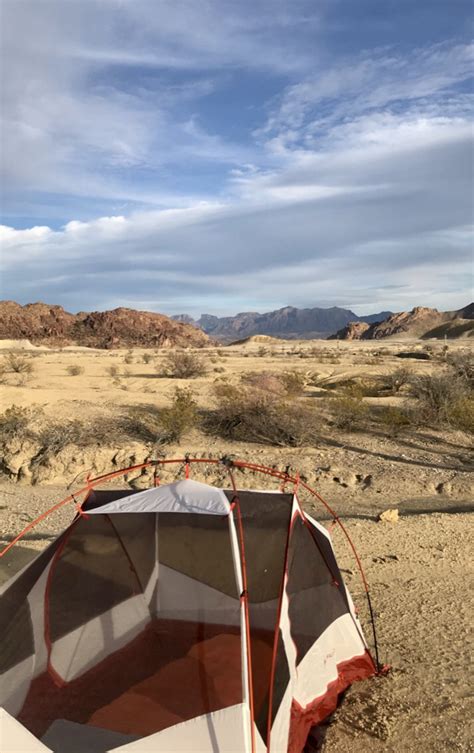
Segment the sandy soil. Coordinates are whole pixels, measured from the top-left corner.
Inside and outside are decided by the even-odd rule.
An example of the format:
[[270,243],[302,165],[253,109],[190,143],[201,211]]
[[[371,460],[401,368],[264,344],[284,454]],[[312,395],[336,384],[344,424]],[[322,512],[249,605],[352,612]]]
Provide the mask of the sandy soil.
[[[192,433],[181,446],[165,448],[168,456],[181,456],[185,453],[216,457],[227,454],[282,468],[291,465],[324,495],[348,525],[365,566],[376,612],[381,660],[393,666],[389,675],[353,686],[328,730],[325,748],[329,753],[432,753],[470,750],[472,706],[469,695],[469,634],[470,594],[473,570],[469,552],[473,493],[472,441],[462,432],[443,432],[426,429],[395,436],[365,431],[322,433],[316,446],[295,450],[226,442]],[[186,383],[157,377],[164,354],[156,352],[152,363],[143,362],[144,351],[122,352],[78,351],[35,351],[33,377],[24,385],[14,377],[1,387],[2,409],[12,405],[43,407],[47,416],[62,420],[115,415],[132,404],[166,405],[178,384],[191,386],[203,407],[211,404],[212,380],[225,376],[235,380],[242,371],[296,369],[328,377],[381,375],[408,363],[396,357],[398,350],[423,349],[426,343],[384,343],[318,342],[254,343],[207,351],[209,374]],[[5,477],[0,485],[0,545],[8,543],[20,529],[66,493],[65,486],[99,454],[102,466],[110,469],[112,455],[93,447],[90,455],[77,455],[48,469],[42,480],[54,485],[31,486]],[[0,562],[0,581],[5,579],[47,544],[70,519],[73,511],[65,508],[39,525]],[[366,617],[364,599],[354,564],[339,532],[332,532],[340,563],[362,617]],[[393,524],[376,522],[377,514],[394,506],[401,511],[400,521]],[[409,361],[412,371],[426,374],[439,367],[431,361]],[[226,483],[221,471],[202,467],[199,479]],[[327,514],[306,497],[303,504],[321,520],[328,521]],[[124,466],[131,457],[138,461],[143,448],[120,454]],[[123,372],[117,385],[107,371],[112,364]],[[242,486],[256,486],[256,478],[249,474],[238,478]],[[309,387],[303,400],[319,399],[322,391]],[[131,486],[144,486],[150,477],[128,477]],[[77,363],[85,373],[70,377],[66,367]],[[404,397],[368,398],[397,403]],[[171,480],[175,470],[162,475],[163,481]],[[441,352],[442,343],[427,345]],[[469,347],[464,342],[449,349]]]

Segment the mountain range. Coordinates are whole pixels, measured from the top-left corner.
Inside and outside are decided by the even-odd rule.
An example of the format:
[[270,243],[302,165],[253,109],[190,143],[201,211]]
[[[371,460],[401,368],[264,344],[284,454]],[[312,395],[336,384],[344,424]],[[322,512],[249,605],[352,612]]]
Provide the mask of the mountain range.
[[216,341],[229,343],[260,335],[291,339],[335,338],[349,340],[365,340],[392,337],[401,338],[444,339],[474,337],[474,303],[456,311],[441,312],[434,308],[417,307],[408,312],[393,313],[386,311],[362,317],[347,309],[337,307],[300,309],[289,307],[266,313],[247,312],[227,317],[219,317],[203,314],[197,322],[185,314],[171,318],[158,313],[135,310],[121,307],[108,311],[70,313],[60,306],[37,303],[22,305],[12,301],[0,301],[0,339],[26,339],[32,342],[55,346],[76,345],[99,348],[148,347],[204,347]]
[[192,325],[202,330],[211,337],[225,343],[260,334],[269,335],[286,339],[309,339],[326,338],[352,322],[362,322],[368,324],[385,320],[392,312],[386,311],[366,316],[358,316],[351,310],[339,307],[325,308],[306,308],[300,309],[290,306],[266,313],[250,312],[243,312],[233,316],[219,317],[203,313],[197,321],[185,313],[171,317],[176,321]]

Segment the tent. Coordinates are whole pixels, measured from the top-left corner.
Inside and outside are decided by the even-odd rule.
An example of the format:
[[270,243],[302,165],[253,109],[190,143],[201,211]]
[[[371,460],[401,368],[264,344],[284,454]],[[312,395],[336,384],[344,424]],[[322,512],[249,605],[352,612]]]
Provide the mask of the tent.
[[374,675],[377,669],[369,652],[351,598],[340,574],[328,532],[301,508],[295,491],[260,491],[217,488],[189,479],[134,492],[129,489],[89,489],[71,525],[3,587],[0,597],[0,747],[2,751],[54,751],[58,753],[151,752],[302,753],[310,730],[336,709],[339,694],[354,681]]

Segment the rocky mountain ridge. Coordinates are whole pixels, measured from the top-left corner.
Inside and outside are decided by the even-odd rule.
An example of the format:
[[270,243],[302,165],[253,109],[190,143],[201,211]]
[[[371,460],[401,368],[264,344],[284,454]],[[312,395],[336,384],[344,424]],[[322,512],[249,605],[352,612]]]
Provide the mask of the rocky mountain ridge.
[[441,312],[434,308],[422,307],[415,307],[411,311],[394,313],[389,316],[383,321],[371,323],[356,321],[351,322],[328,339],[355,340],[363,340],[380,339],[390,337],[411,337],[425,339],[442,339],[446,337],[452,339],[462,337],[474,337],[474,303],[467,306],[456,311]]
[[110,349],[124,347],[151,347],[184,346],[203,347],[211,341],[204,332],[188,324],[177,322],[162,314],[125,308],[118,308],[111,311],[70,313],[61,306],[42,303],[27,304],[23,306],[13,301],[0,301],[0,339],[26,339],[33,343],[61,346],[74,344],[89,347]]
[[242,312],[233,316],[219,317],[203,313],[198,320],[194,320],[186,314],[181,314],[173,317],[176,321],[185,322],[203,330],[208,335],[223,342],[230,342],[247,338],[256,335],[268,335],[285,339],[302,339],[325,338],[347,325],[351,321],[358,321],[370,323],[384,319],[392,313],[386,310],[377,314],[360,317],[350,310],[338,307],[326,308],[317,307],[300,309],[291,306],[287,306],[280,309],[264,313],[252,312]]

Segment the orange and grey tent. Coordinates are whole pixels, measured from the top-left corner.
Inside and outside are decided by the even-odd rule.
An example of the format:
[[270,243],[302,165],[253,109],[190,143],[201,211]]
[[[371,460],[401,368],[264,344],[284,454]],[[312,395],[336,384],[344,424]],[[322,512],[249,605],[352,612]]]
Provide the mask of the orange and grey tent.
[[[152,753],[264,753],[302,753],[310,730],[335,710],[339,696],[353,681],[373,675],[378,670],[369,652],[351,598],[341,576],[327,530],[302,510],[294,489],[273,491],[237,490],[230,469],[231,489],[213,487],[187,478],[141,491],[96,489],[90,481],[74,521],[45,550],[5,585],[0,597],[1,630],[0,661],[0,745],[2,752],[51,751],[58,753]],[[289,477],[270,470],[270,474],[287,482]]]

